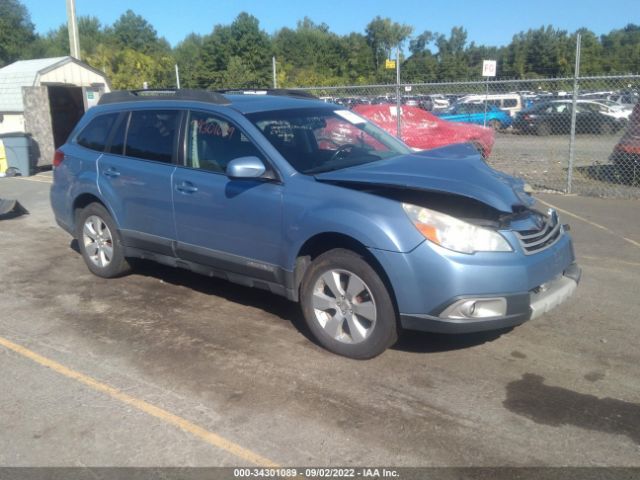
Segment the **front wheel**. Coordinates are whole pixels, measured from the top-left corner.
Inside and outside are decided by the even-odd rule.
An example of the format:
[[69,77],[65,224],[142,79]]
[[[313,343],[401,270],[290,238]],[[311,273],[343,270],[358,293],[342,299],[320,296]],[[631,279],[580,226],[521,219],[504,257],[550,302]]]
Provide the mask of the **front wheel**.
[[121,276],[129,271],[130,267],[124,254],[118,230],[111,216],[103,205],[96,203],[91,203],[77,214],[76,229],[76,238],[85,262],[90,271],[99,277],[110,278]]
[[323,254],[316,258],[306,272],[301,285],[301,303],[306,322],[310,330],[319,343],[332,352],[355,359],[365,359],[374,357],[380,354],[397,341],[398,329],[393,301],[384,283],[373,268],[359,255],[351,251],[343,249],[334,249]]

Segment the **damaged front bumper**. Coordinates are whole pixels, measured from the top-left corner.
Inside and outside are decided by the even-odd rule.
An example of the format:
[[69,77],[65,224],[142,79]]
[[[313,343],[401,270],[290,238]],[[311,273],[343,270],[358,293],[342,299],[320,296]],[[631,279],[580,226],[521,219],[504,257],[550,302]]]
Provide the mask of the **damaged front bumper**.
[[424,314],[400,314],[401,323],[404,329],[441,333],[466,333],[504,329],[516,326],[545,314],[565,301],[574,294],[581,277],[581,268],[574,262],[558,277],[535,288],[528,292],[477,296],[463,296],[452,299],[442,311],[434,315]]

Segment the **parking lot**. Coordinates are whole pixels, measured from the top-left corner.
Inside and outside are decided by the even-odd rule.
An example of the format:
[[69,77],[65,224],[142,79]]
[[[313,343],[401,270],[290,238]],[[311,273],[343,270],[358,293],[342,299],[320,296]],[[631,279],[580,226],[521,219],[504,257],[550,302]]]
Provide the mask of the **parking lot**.
[[108,281],[91,275],[68,235],[56,226],[47,200],[51,172],[32,177],[0,179],[0,197],[18,199],[31,214],[0,221],[0,404],[0,464],[6,466],[221,466],[263,464],[286,465],[494,466],[503,465],[640,466],[640,383],[638,379],[640,324],[640,216],[637,201],[540,194],[541,208],[558,207],[563,221],[570,223],[583,278],[575,297],[549,314],[507,332],[454,336],[409,333],[392,349],[370,361],[352,361],[329,353],[312,343],[302,324],[297,305],[267,293],[152,264],[140,264],[133,275]]

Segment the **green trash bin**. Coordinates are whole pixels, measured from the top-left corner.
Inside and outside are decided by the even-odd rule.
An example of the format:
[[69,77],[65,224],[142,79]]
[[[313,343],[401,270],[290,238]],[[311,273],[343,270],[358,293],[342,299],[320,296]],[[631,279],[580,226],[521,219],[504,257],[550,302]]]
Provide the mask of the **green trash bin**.
[[33,142],[29,134],[18,132],[0,134],[0,139],[4,144],[7,160],[8,169],[14,169],[14,173],[24,176],[29,176],[33,174],[35,169],[34,167],[32,146]]

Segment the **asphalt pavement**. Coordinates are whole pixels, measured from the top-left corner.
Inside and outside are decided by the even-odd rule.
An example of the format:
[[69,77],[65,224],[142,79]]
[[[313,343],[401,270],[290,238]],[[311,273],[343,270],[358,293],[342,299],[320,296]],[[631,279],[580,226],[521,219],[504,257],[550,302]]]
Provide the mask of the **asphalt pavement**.
[[68,235],[56,226],[48,202],[50,172],[33,177],[0,179],[0,198],[17,198],[31,213],[0,222],[0,419],[0,466],[168,466],[267,465],[512,466],[640,466],[640,382],[638,378],[640,325],[640,204],[636,201],[539,194],[542,209],[550,205],[561,209],[562,222],[569,222],[584,277],[574,297],[549,314],[507,332],[457,336],[407,333],[393,349],[370,361],[353,361],[328,353],[309,340],[297,305],[267,293],[153,264],[140,264],[133,275],[108,281],[90,274]]

